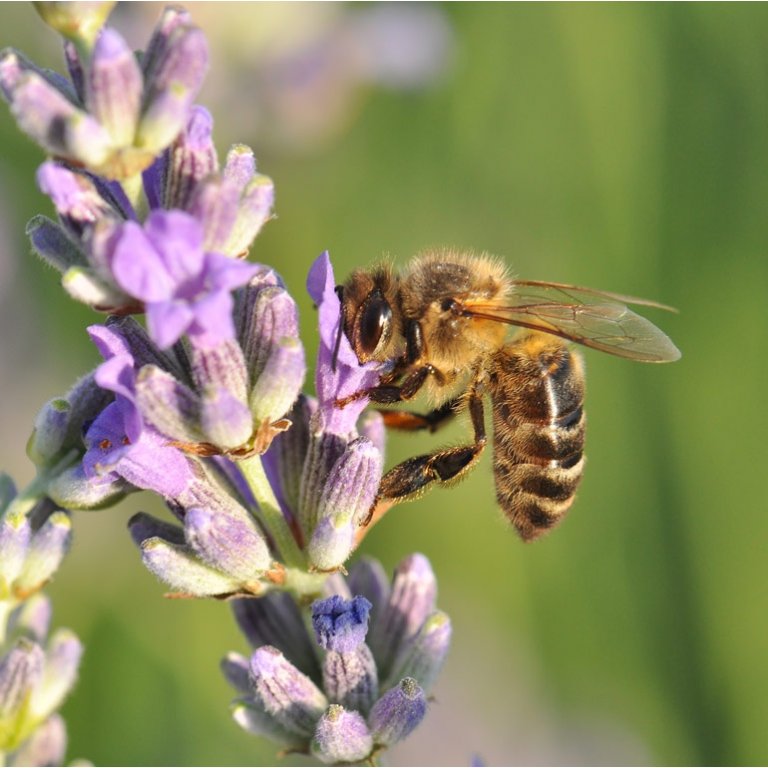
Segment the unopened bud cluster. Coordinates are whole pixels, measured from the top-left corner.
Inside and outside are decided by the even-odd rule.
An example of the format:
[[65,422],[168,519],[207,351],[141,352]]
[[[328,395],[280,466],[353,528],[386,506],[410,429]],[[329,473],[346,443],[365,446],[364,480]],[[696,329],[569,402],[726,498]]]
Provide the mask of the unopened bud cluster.
[[287,749],[310,753],[327,764],[365,761],[407,737],[417,727],[427,712],[428,696],[447,653],[451,634],[450,619],[435,607],[436,583],[428,560],[417,553],[406,558],[397,568],[391,585],[378,561],[363,559],[351,569],[348,579],[331,578],[325,588],[336,593],[313,603],[310,610],[314,638],[310,638],[298,607],[286,594],[234,601],[234,609],[239,625],[255,649],[249,659],[232,652],[221,662],[225,675],[242,696],[233,703],[233,718],[246,731],[269,738]]

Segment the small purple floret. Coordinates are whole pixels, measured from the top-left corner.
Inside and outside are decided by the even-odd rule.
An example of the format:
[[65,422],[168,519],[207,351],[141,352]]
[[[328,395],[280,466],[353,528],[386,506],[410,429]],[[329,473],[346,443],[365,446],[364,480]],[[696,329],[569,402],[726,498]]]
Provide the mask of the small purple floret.
[[344,653],[352,652],[363,643],[368,629],[368,618],[372,605],[365,597],[357,596],[350,600],[345,600],[337,594],[332,597],[314,602],[312,606],[312,621],[317,641],[326,650]]
[[259,270],[257,266],[203,251],[203,229],[198,221],[185,212],[156,210],[150,214],[143,227],[128,221],[115,239],[109,261],[116,282],[124,291],[145,303],[150,336],[162,349],[168,348],[185,333],[208,346],[234,338],[232,316],[233,300],[230,291],[246,282]]
[[334,368],[333,359],[341,316],[340,302],[335,290],[336,284],[328,252],[324,251],[313,263],[307,279],[307,290],[319,309],[320,342],[316,372],[316,387],[324,429],[339,435],[347,435],[354,431],[358,417],[368,402],[367,398],[355,400],[342,409],[336,407],[336,400],[373,386],[378,382],[382,364],[373,362],[361,365],[346,336],[342,332]]

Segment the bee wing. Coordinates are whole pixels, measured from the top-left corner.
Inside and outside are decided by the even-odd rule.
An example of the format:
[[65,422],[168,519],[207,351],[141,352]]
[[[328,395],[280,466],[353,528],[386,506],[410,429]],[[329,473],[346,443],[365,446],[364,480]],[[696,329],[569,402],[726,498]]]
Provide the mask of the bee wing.
[[466,314],[479,319],[493,320],[552,334],[610,354],[642,362],[670,362],[680,358],[681,353],[667,335],[648,320],[629,309],[625,304],[635,304],[675,311],[673,308],[647,300],[565,284],[529,281],[514,281],[513,305],[501,306],[466,303],[464,309]]

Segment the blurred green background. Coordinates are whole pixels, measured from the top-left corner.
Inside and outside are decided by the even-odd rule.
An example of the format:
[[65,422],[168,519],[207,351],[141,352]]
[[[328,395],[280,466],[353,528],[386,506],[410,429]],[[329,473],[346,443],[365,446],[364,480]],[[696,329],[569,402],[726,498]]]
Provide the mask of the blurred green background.
[[[503,254],[520,276],[579,284],[654,298],[681,308],[679,316],[652,313],[684,352],[675,366],[644,366],[588,351],[588,467],[576,503],[559,530],[533,545],[521,545],[495,505],[489,455],[465,483],[394,509],[366,540],[362,549],[381,558],[388,570],[412,550],[428,554],[440,580],[440,605],[454,621],[454,644],[426,723],[391,756],[392,764],[465,764],[478,754],[486,764],[758,764],[768,762],[768,613],[766,609],[767,473],[768,297],[768,6],[747,4],[434,5],[426,9],[435,44],[420,80],[392,82],[350,53],[371,5],[201,5],[190,8],[211,39],[212,71],[201,101],[214,109],[220,153],[234,140],[253,145],[262,171],[276,179],[278,216],[257,239],[251,258],[276,266],[301,304],[306,347],[315,353],[315,318],[302,284],[308,265],[328,247],[339,276],[388,252],[400,263],[425,245],[446,244]],[[275,761],[273,747],[241,732],[228,717],[229,690],[216,667],[225,651],[247,651],[224,604],[162,599],[163,587],[142,568],[124,526],[129,515],[154,503],[135,495],[116,510],[76,515],[74,549],[52,585],[56,624],[72,627],[87,645],[78,688],[65,707],[71,755],[102,764],[267,764]],[[0,464],[23,482],[31,478],[23,447],[37,408],[97,361],[83,329],[95,316],[65,298],[55,274],[30,257],[24,235],[26,219],[51,207],[32,182],[42,154],[17,131],[5,107],[0,110],[0,387]],[[1,4],[0,40],[51,66],[61,67],[56,38],[26,5]],[[305,45],[330,66],[317,84],[274,75],[276,57]],[[140,48],[161,8],[142,4],[119,8],[112,22]],[[387,464],[435,445],[435,437],[392,436]],[[458,423],[436,441],[460,441],[468,426]],[[408,35],[425,21],[413,18],[387,34]]]

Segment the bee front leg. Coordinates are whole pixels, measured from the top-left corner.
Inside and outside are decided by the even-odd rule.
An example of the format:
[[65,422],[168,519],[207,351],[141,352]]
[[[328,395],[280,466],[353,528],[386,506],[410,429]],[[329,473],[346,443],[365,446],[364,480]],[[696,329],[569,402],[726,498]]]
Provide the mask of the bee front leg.
[[484,420],[482,397],[474,391],[467,400],[474,430],[474,442],[468,445],[458,446],[411,458],[393,467],[382,479],[375,501],[361,526],[368,525],[378,504],[383,501],[399,502],[419,495],[433,483],[447,484],[460,479],[472,468],[479,458],[487,442]]
[[389,404],[411,399],[418,393],[430,375],[435,375],[440,381],[443,377],[434,366],[428,364],[417,369],[411,373],[399,384],[385,383],[363,390],[356,392],[351,395],[336,401],[336,407],[342,408],[351,402],[366,397],[375,403],[384,404]]

